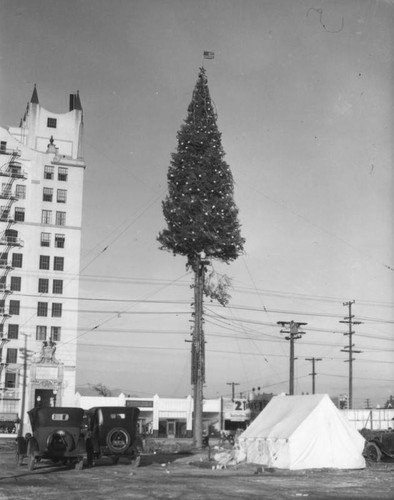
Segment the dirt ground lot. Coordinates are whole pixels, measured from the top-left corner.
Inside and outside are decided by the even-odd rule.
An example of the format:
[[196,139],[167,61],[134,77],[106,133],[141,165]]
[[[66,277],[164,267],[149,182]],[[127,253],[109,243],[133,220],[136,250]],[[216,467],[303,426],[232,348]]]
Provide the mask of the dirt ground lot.
[[77,471],[64,466],[55,466],[49,462],[40,462],[35,471],[29,472],[26,465],[17,466],[15,459],[15,444],[13,439],[1,439],[0,444],[0,499],[24,500],[37,499],[43,500],[66,499],[72,500],[131,499],[145,500],[158,499],[196,500],[249,499],[278,499],[299,498],[322,499],[394,499],[394,461],[369,464],[366,469],[349,471],[325,470],[292,471],[270,470],[263,471],[255,465],[244,464],[222,470],[212,469],[214,462],[210,461],[207,452],[190,454],[179,453],[169,453],[164,450],[155,453],[143,455],[140,468],[133,468],[125,461],[113,466],[109,460],[101,459],[95,467]]

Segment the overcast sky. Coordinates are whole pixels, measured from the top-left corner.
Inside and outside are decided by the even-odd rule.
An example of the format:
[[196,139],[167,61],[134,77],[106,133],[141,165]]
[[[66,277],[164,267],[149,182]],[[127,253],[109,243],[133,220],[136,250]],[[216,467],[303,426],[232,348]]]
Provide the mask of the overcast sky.
[[177,133],[186,115],[204,50],[215,51],[215,60],[204,61],[226,157],[235,179],[235,197],[246,243],[244,255],[229,265],[213,262],[213,269],[232,278],[231,304],[226,308],[206,301],[205,324],[207,357],[206,398],[231,394],[230,381],[239,384],[235,390],[245,392],[256,386],[273,393],[288,391],[289,345],[276,323],[280,321],[305,321],[305,336],[296,342],[296,393],[312,392],[311,357],[322,358],[316,365],[316,390],[334,396],[348,392],[348,363],[342,349],[348,342],[346,326],[338,322],[349,312],[342,302],[355,300],[353,311],[360,324],[353,339],[358,351],[354,365],[354,404],[363,407],[367,397],[374,404],[383,402],[394,392],[393,199],[393,2],[380,0],[0,0],[0,114],[2,126],[18,125],[36,82],[41,106],[55,112],[67,112],[69,94],[79,89],[84,113],[86,170],[84,192],[77,383],[81,385],[99,383],[136,395],[185,396],[190,394],[190,337],[193,275],[185,269],[186,259],[160,250],[155,236],[165,227],[160,203],[166,195],[166,176]]

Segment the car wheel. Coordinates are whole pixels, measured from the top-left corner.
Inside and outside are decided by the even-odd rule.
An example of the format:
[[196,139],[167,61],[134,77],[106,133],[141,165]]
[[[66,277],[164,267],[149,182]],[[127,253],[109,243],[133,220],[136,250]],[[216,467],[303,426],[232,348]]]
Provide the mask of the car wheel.
[[131,441],[129,432],[121,427],[117,427],[110,430],[106,438],[106,442],[108,447],[113,453],[118,454],[124,453],[129,447]]
[[27,451],[28,463],[28,470],[33,472],[36,461],[35,452],[38,451],[38,445],[34,438],[31,438],[28,443]]
[[374,442],[368,442],[366,445],[364,455],[365,453],[366,458],[370,460],[375,462],[379,462],[381,460],[382,454],[382,453],[378,445]]

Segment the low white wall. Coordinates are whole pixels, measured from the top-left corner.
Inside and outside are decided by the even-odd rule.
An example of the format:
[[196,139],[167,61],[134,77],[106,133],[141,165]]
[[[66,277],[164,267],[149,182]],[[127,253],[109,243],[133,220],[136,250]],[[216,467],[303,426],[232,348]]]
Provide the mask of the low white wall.
[[386,430],[390,428],[394,428],[394,409],[354,409],[350,410],[339,410],[346,419],[358,430],[365,428],[373,430]]

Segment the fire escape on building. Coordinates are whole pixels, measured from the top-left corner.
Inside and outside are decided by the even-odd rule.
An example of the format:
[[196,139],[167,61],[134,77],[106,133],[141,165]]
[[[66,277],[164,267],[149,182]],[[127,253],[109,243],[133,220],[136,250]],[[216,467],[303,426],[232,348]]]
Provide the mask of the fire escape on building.
[[[16,359],[3,359],[3,348],[10,340],[6,331],[6,323],[12,316],[12,311],[10,307],[9,298],[12,292],[9,282],[9,276],[14,269],[10,260],[10,252],[14,249],[21,248],[25,245],[14,226],[18,223],[18,218],[12,215],[13,204],[19,199],[16,193],[15,183],[19,180],[25,180],[26,176],[19,160],[20,154],[19,150],[7,149],[5,142],[0,144],[0,181],[2,185],[0,192],[0,222],[2,227],[0,233],[0,400],[1,404],[0,412],[9,409],[13,410],[19,399],[19,393],[17,381],[19,369]],[[7,399],[10,403],[7,408],[3,408]]]

